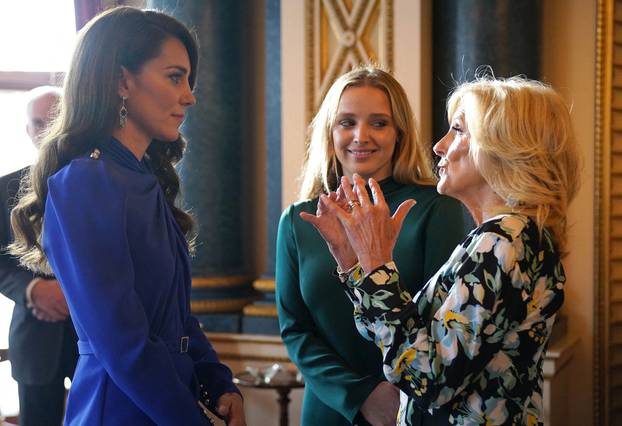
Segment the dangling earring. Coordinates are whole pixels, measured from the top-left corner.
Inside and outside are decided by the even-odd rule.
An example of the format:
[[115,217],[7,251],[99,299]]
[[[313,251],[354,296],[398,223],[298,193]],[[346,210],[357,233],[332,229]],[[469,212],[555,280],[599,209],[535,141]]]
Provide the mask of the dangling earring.
[[119,125],[122,129],[123,128],[125,127],[127,115],[128,113],[125,102],[127,98],[126,96],[121,96],[122,101],[122,105],[119,112]]

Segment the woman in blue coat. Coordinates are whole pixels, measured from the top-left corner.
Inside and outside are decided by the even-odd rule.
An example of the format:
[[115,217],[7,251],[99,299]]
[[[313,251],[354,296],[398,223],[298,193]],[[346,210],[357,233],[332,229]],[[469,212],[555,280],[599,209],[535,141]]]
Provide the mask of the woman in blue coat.
[[244,425],[243,403],[229,369],[221,364],[195,318],[190,315],[190,272],[189,257],[192,217],[176,205],[180,185],[173,164],[181,159],[185,143],[178,131],[187,108],[196,103],[192,92],[197,70],[197,41],[182,24],[165,14],[124,7],[108,11],[93,20],[82,30],[65,83],[60,115],[42,148],[12,219],[16,238],[11,250],[31,269],[56,273],[63,287],[79,339],[80,356],[68,400],[65,425],[208,425],[202,403],[233,425]]

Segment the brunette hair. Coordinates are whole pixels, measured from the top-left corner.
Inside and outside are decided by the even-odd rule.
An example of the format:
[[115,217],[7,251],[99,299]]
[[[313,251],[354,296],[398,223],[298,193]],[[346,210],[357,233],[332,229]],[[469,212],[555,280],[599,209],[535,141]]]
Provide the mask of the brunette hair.
[[[118,7],[106,11],[95,17],[80,31],[69,69],[65,78],[59,112],[42,144],[37,162],[22,182],[19,201],[12,212],[11,219],[15,240],[10,246],[11,253],[19,257],[22,264],[35,271],[51,272],[41,245],[42,225],[48,188],[47,179],[74,159],[89,153],[100,143],[110,138],[118,117],[121,101],[118,95],[118,82],[122,75],[122,67],[133,73],[138,73],[144,64],[159,55],[164,42],[172,38],[178,39],[186,48],[191,66],[189,77],[190,87],[194,87],[197,72],[198,50],[196,38],[184,25],[172,17],[160,12],[129,7]],[[146,157],[164,192],[167,201],[178,224],[189,240],[192,232],[193,220],[189,214],[177,205],[180,183],[174,166],[182,157],[186,143],[181,136],[175,142],[153,140],[148,149]]]

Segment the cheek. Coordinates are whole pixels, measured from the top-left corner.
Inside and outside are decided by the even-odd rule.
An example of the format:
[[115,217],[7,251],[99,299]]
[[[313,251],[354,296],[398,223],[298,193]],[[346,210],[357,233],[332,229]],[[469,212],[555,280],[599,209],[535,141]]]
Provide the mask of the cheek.
[[469,154],[469,148],[468,144],[460,141],[454,141],[450,146],[447,152],[446,156],[449,161],[458,161],[467,158]]
[[344,131],[336,129],[332,131],[333,146],[334,150],[338,152],[346,148],[348,144]]
[[393,150],[395,148],[397,139],[397,135],[396,131],[391,129],[384,132],[382,134],[377,140],[381,140],[382,141],[382,145],[384,145],[385,149],[389,150]]

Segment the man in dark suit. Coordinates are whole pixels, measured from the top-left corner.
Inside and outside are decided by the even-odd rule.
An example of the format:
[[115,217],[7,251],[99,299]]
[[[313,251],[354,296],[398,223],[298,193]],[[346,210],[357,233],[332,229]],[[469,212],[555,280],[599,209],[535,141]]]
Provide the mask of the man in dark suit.
[[[0,292],[15,302],[9,335],[9,357],[12,367],[12,375],[18,384],[20,409],[19,426],[58,426],[62,424],[65,394],[64,379],[72,377],[77,359],[76,336],[68,311],[67,305],[58,281],[52,277],[37,276],[18,265],[17,260],[6,252],[6,246],[11,242],[10,211],[15,204],[21,177],[29,171],[25,168],[0,177]],[[31,90],[27,110],[28,119],[27,132],[37,148],[42,134],[50,120],[60,96],[59,89],[51,87],[42,87]]]

